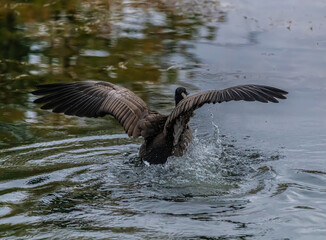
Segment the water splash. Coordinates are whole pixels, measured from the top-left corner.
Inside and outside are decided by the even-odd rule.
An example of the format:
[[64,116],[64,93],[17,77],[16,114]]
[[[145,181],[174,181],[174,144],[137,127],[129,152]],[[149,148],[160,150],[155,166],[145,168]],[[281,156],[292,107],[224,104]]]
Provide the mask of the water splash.
[[187,196],[206,196],[231,194],[235,192],[239,193],[239,189],[243,184],[248,182],[248,178],[257,172],[250,164],[251,159],[240,154],[236,148],[227,147],[228,149],[224,148],[222,139],[220,136],[218,126],[212,121],[213,132],[210,137],[203,138],[194,130],[194,138],[185,155],[181,157],[170,157],[165,165],[151,165],[149,166],[143,165],[137,168],[134,173],[130,173],[128,177],[129,181],[137,182],[142,186],[148,186],[147,190],[153,191],[154,195]]

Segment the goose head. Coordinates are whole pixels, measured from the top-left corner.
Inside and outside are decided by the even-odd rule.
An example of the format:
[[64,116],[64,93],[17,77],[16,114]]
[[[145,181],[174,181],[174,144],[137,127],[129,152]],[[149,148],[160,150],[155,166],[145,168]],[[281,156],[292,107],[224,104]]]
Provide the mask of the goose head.
[[175,105],[177,106],[178,103],[182,100],[187,97],[188,93],[184,87],[178,87],[175,91]]

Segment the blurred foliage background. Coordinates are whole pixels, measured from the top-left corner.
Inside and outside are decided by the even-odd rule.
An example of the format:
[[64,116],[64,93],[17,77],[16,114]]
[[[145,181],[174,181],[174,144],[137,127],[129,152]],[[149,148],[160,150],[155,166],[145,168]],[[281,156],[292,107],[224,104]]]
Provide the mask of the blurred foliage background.
[[167,1],[153,0],[149,1],[67,0],[39,0],[23,1],[1,0],[0,13],[0,146],[13,145],[30,141],[36,136],[40,137],[45,134],[35,133],[36,124],[43,125],[68,124],[73,120],[59,116],[51,116],[52,120],[43,115],[32,102],[35,98],[29,93],[39,84],[45,83],[87,80],[100,80],[118,83],[135,91],[143,97],[145,101],[150,101],[149,97],[151,93],[147,88],[152,85],[156,88],[163,88],[176,82],[178,78],[178,68],[174,67],[174,63],[181,59],[188,64],[190,68],[196,68],[200,62],[191,51],[194,41],[202,39],[214,39],[217,31],[216,25],[210,25],[206,23],[212,21],[225,22],[225,13],[219,10],[219,2],[215,1],[200,5],[193,1]]

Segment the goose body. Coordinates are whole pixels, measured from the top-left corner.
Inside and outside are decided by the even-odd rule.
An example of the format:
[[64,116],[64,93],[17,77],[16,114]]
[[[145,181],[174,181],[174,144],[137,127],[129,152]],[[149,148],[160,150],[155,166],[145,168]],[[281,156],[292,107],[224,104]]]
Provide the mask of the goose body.
[[169,115],[164,115],[150,109],[144,101],[131,91],[123,87],[108,82],[98,81],[82,81],[76,82],[39,85],[37,90],[32,93],[43,96],[33,101],[36,103],[45,104],[40,108],[45,109],[52,109],[53,112],[82,117],[102,117],[106,115],[110,115],[117,119],[128,135],[134,138],[143,137],[144,141],[140,148],[139,155],[141,159],[152,164],[161,164],[166,162],[169,156],[182,156],[185,152],[187,147],[192,140],[192,132],[188,123],[194,111],[207,103],[217,103],[242,100],[249,101],[272,102],[277,103],[279,99],[287,99],[284,95],[288,92],[277,88],[259,85],[242,85],[220,90],[212,90],[206,91],[189,96],[185,88],[181,87],[177,88],[175,92],[175,107]]

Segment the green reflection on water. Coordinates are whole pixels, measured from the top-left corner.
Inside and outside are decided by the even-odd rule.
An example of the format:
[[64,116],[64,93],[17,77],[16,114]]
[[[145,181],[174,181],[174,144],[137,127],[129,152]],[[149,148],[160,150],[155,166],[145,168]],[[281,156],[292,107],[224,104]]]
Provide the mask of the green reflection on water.
[[[6,0],[0,8],[0,124],[0,147],[7,147],[54,138],[47,128],[51,126],[80,124],[80,120],[65,117],[40,111],[32,102],[34,98],[30,93],[37,84],[56,82],[63,82],[94,79],[108,81],[121,84],[137,92],[145,101],[149,101],[151,95],[147,89],[149,85],[153,84],[159,87],[165,85],[175,83],[178,79],[178,68],[170,68],[175,60],[182,59],[193,69],[200,61],[191,52],[193,42],[201,38],[214,39],[218,28],[205,25],[210,15],[205,12],[210,6],[199,8],[188,3],[180,6],[168,1],[107,1],[103,0],[89,1],[74,0],[64,1],[37,0],[29,1],[12,1]],[[213,19],[223,22],[225,18],[224,13],[217,10]],[[117,126],[115,121],[109,121],[108,128]],[[64,135],[59,132],[72,130],[56,130],[59,139]],[[99,124],[101,120],[95,127],[96,131],[102,129]],[[202,36],[201,29],[206,29],[207,34]],[[93,120],[81,120],[92,124]],[[214,8],[218,8],[215,2]]]

